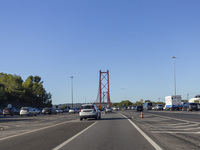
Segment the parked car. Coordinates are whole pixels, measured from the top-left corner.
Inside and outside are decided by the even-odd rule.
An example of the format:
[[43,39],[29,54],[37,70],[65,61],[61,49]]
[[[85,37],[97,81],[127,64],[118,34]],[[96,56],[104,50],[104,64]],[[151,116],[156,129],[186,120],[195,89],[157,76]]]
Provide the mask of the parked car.
[[71,107],[67,106],[66,107],[63,111],[65,112],[69,112],[70,108]]
[[144,102],[143,108],[146,110],[152,110],[152,102],[146,102],[145,104]]
[[163,108],[162,104],[158,104],[155,106],[155,110],[163,110]]
[[49,108],[43,108],[42,113],[42,114],[46,115],[44,114],[51,114],[51,109]]
[[66,108],[62,111],[67,112],[69,112],[69,110],[70,109]]
[[3,109],[3,114],[4,116],[9,115],[13,116],[14,115],[19,115],[19,110],[13,107],[11,108],[7,107]]
[[38,113],[38,116],[41,112],[41,110],[36,108],[35,108],[34,112],[35,110],[37,115]]
[[65,112],[61,109],[55,109],[57,113],[62,113]]
[[166,104],[163,108],[163,110],[166,110]]
[[113,107],[114,112],[115,111],[118,111],[118,107]]
[[28,107],[22,107],[20,110],[20,116],[24,116],[25,115],[29,116],[34,115],[36,116],[37,114],[36,110],[34,109],[36,108]]
[[197,103],[198,110],[200,110],[200,102],[198,105]]
[[185,103],[185,105],[183,105],[182,110],[183,111],[190,111],[194,110],[198,111],[198,108],[197,103]]
[[112,113],[112,108],[110,107],[106,107],[105,112],[106,113]]
[[84,104],[83,106],[82,104],[79,114],[80,120],[83,120],[83,117],[85,119],[90,118],[101,119],[101,113],[99,109],[98,111],[98,107],[94,104]]
[[55,114],[56,116],[57,113],[55,109],[53,108],[51,108],[51,114]]
[[55,114],[56,116],[57,113],[55,109],[53,108],[45,108],[42,110],[42,114]]
[[78,113],[78,109],[76,108],[71,109],[69,110],[69,114],[76,113]]
[[143,106],[136,106],[135,110],[138,111],[143,111]]
[[135,110],[136,106],[132,106],[131,109],[134,110]]

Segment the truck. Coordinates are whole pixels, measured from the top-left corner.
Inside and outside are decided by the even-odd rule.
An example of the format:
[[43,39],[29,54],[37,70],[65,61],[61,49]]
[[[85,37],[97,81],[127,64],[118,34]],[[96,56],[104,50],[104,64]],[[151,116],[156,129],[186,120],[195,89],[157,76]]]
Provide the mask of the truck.
[[165,109],[168,110],[179,110],[180,107],[181,109],[181,99],[182,101],[181,95],[173,95],[171,96],[166,96],[165,99],[165,104],[166,102]]

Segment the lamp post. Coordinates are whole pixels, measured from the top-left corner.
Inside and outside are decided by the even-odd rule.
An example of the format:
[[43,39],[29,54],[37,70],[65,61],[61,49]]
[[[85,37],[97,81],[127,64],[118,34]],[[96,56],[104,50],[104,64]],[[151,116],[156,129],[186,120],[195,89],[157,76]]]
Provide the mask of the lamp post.
[[72,104],[72,110],[73,108],[73,76],[69,76],[71,77],[71,92]]
[[176,80],[175,67],[175,58],[177,57],[173,56],[172,58],[174,59],[174,91],[176,97]]

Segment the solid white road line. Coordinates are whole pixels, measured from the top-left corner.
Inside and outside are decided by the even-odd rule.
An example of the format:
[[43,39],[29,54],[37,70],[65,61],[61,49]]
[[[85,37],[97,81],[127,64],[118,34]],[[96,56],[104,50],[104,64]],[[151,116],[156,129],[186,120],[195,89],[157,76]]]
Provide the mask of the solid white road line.
[[[164,131],[162,130],[167,131],[175,131],[173,130],[178,131],[182,131],[195,130],[200,129],[200,127],[196,127],[194,128],[190,128],[180,129],[168,128],[164,128],[156,129],[156,131],[162,131],[160,130]],[[187,127],[186,125],[185,127]],[[151,131],[153,131],[152,129]]]
[[199,122],[196,122],[187,120],[179,119],[171,117],[164,116],[153,114],[151,115],[153,115],[161,117],[166,118],[171,120],[172,119],[184,122],[189,123],[199,124]]
[[174,134],[179,134],[177,133],[184,134],[200,134],[200,132],[178,132],[170,131],[172,132],[168,131],[150,131],[153,133],[157,133],[162,134],[160,133],[167,134],[165,133]]
[[140,132],[151,145],[157,150],[161,150],[163,149],[159,146],[148,136],[135,124],[129,119],[125,116],[122,114],[121,115],[126,118],[127,118],[130,123]]
[[91,125],[83,130],[72,137],[59,145],[52,150],[58,150],[70,142],[77,137],[90,128],[95,125],[98,121],[97,121]]

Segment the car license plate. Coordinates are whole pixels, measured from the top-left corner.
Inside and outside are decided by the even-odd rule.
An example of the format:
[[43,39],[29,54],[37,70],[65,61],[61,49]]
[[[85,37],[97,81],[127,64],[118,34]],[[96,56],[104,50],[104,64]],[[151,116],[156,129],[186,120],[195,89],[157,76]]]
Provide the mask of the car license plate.
[[84,110],[86,111],[82,111],[85,112],[91,112],[91,110]]

